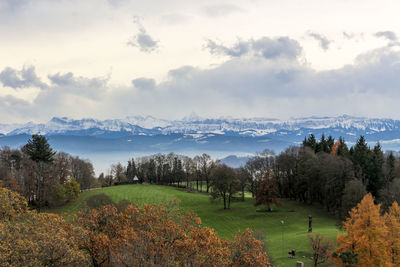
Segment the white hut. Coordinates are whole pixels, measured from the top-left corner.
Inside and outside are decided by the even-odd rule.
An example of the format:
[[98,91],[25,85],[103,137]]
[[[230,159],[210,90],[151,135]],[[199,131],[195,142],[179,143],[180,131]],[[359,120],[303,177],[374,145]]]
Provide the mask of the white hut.
[[135,174],[135,177],[133,179],[133,183],[135,184],[139,183],[139,180],[137,176]]

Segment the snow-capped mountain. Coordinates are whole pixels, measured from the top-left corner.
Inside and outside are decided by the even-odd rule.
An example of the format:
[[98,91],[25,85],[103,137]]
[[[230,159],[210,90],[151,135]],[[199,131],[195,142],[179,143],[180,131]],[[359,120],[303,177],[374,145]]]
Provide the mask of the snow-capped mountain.
[[393,139],[400,132],[400,121],[389,119],[374,119],[359,117],[353,117],[344,115],[339,117],[317,117],[295,118],[284,121],[268,118],[229,118],[205,119],[193,114],[181,120],[168,120],[158,119],[151,116],[130,116],[123,119],[104,120],[88,119],[75,120],[64,117],[54,117],[49,122],[36,124],[31,122],[24,124],[0,124],[0,133],[9,136],[38,133],[46,135],[60,135],[95,136],[114,135],[118,136],[141,135],[156,135],[185,134],[199,137],[208,134],[214,134],[230,136],[245,136],[258,137],[263,136],[278,137],[285,139],[302,139],[310,133],[317,135],[323,133],[335,136],[341,135],[351,141],[360,135],[373,136],[380,136],[373,141]]
[[105,170],[109,164],[119,161],[124,161],[133,156],[147,155],[153,153],[163,153],[174,152],[192,156],[202,153],[208,153],[215,158],[222,158],[232,155],[238,155],[237,159],[231,157],[224,160],[242,165],[242,159],[256,152],[268,148],[278,153],[291,145],[297,145],[307,136],[312,133],[318,138],[323,134],[332,136],[337,139],[341,136],[351,145],[363,134],[371,146],[379,141],[384,150],[400,151],[400,121],[391,119],[375,119],[349,116],[293,118],[288,120],[280,120],[269,118],[201,118],[195,114],[191,115],[180,120],[164,120],[149,116],[129,116],[124,119],[100,120],[87,118],[78,120],[64,117],[55,117],[46,123],[0,124],[0,146],[19,147],[25,144],[32,134],[43,134],[47,136],[52,147],[56,150],[90,158],[97,169]]

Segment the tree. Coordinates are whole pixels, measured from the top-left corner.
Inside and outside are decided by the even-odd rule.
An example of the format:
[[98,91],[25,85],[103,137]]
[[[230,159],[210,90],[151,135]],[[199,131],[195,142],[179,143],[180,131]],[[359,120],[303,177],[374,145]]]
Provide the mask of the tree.
[[35,198],[37,202],[39,212],[41,208],[49,199],[49,193],[55,182],[52,178],[49,172],[49,164],[53,162],[56,152],[52,150],[45,136],[39,135],[32,135],[32,138],[28,140],[28,142],[23,148],[23,150],[30,158],[32,160],[38,164],[37,173]]
[[326,262],[329,258],[334,246],[332,242],[326,237],[318,233],[315,235],[309,235],[310,243],[312,250],[312,258],[314,266],[316,267],[320,264],[322,264]]
[[263,205],[270,211],[271,209],[270,205],[274,204],[278,206],[280,205],[279,199],[279,193],[276,181],[274,177],[270,168],[268,167],[263,179],[258,183],[256,194],[256,200],[254,205],[256,206]]
[[371,168],[371,160],[372,154],[370,149],[366,142],[364,136],[360,136],[360,137],[355,145],[350,149],[350,153],[351,159],[354,165],[355,169],[356,176],[361,179],[362,179],[363,183],[367,185],[368,188],[369,179],[368,175]]
[[[372,196],[369,192],[357,206],[350,211],[350,216],[343,224],[343,228],[344,234],[339,234],[337,240],[339,246],[336,252],[338,254],[348,251],[354,254],[358,254],[359,264],[361,266],[384,266],[388,261],[388,250],[387,235],[388,229],[380,214],[380,204],[376,205]],[[339,260],[339,263],[343,264],[344,263]]]
[[80,157],[72,157],[70,158],[71,162],[71,176],[75,178],[80,185],[81,189],[85,190],[91,188],[95,181],[95,176],[94,169],[92,164],[89,160],[78,158]]
[[389,243],[388,245],[389,251],[390,263],[394,266],[400,266],[400,208],[397,202],[393,202],[392,206],[390,207],[388,212],[385,216],[385,222],[388,229],[387,234],[387,239]]
[[251,182],[251,177],[248,171],[243,167],[242,167],[237,170],[237,177],[238,177],[241,194],[241,200],[244,201],[245,199],[245,190],[249,182],[250,180]]
[[128,205],[119,210],[113,205],[104,206],[96,209],[81,211],[78,216],[78,222],[86,230],[87,238],[83,246],[89,253],[93,266],[233,266],[269,266],[268,254],[262,251],[261,242],[255,239],[248,228],[245,232],[234,235],[232,242],[220,238],[211,228],[201,227],[201,220],[194,213],[184,213],[177,205],[177,201],[164,205],[155,204],[147,205]]
[[379,199],[382,205],[382,209],[386,212],[393,202],[395,202],[400,203],[400,178],[395,178],[392,182],[388,183],[383,189],[379,191]]
[[213,198],[223,198],[224,209],[229,209],[230,207],[231,199],[234,193],[236,193],[239,189],[239,182],[235,172],[233,169],[223,164],[224,165],[218,165],[214,167],[211,171],[211,184],[212,192],[211,194]]
[[84,266],[88,264],[88,260],[86,254],[80,248],[81,238],[85,236],[84,230],[69,223],[57,215],[37,212],[28,210],[27,203],[21,196],[6,189],[0,188],[1,209],[0,228],[0,266]]
[[53,162],[54,158],[53,158],[56,153],[57,152],[53,151],[45,136],[34,134],[36,135],[32,135],[32,138],[28,140],[28,143],[24,146],[24,150],[30,157],[33,161],[38,162],[50,163]]
[[207,194],[209,192],[210,182],[210,169],[212,165],[212,163],[211,156],[205,153],[203,153],[199,158],[200,168],[201,174],[203,178],[206,182],[206,190]]
[[117,184],[122,184],[127,182],[127,177],[126,179],[125,172],[126,172],[124,168],[121,163],[119,163],[111,165],[111,173],[113,176]]
[[133,183],[133,180],[136,175],[137,175],[136,165],[134,160],[133,158],[130,160],[128,160],[128,165],[126,171],[126,176],[128,180],[129,183]]
[[373,196],[378,196],[378,192],[382,187],[384,182],[383,171],[383,166],[385,161],[384,156],[379,143],[374,146],[374,147],[372,151],[370,167],[370,169],[367,174],[368,178],[367,190],[372,193]]
[[342,202],[341,207],[342,207],[341,216],[343,218],[347,217],[349,211],[359,203],[364,197],[367,193],[366,188],[362,181],[357,179],[354,179],[346,183],[342,198]]

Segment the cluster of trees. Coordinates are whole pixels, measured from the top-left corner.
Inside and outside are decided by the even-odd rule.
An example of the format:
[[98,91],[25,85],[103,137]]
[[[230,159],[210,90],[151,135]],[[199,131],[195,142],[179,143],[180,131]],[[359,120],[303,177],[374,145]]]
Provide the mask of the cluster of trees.
[[149,183],[156,184],[175,185],[179,186],[185,184],[187,188],[192,188],[202,192],[204,184],[205,188],[205,192],[209,192],[210,184],[210,172],[211,168],[215,163],[207,153],[193,158],[186,156],[171,153],[167,154],[158,154],[129,160],[126,167],[119,163],[112,165],[107,175],[100,174],[99,181],[103,186],[108,186],[135,182],[133,181],[134,177],[138,177],[140,183]]
[[28,209],[27,202],[21,195],[4,188],[0,188],[0,266],[180,266],[270,266],[268,255],[263,250],[261,242],[253,237],[251,230],[236,233],[231,241],[219,238],[212,228],[201,227],[201,220],[192,213],[185,213],[174,203],[167,205],[135,205],[125,202],[121,204],[101,206],[96,209],[86,208],[80,211],[76,219],[69,222],[54,214],[40,213]]
[[30,205],[40,208],[47,206],[61,205],[78,197],[81,189],[86,189],[92,187],[96,182],[92,164],[88,161],[75,157],[63,152],[56,153],[50,146],[44,136],[38,135],[33,135],[26,145],[19,149],[11,149],[7,147],[0,149],[0,181],[6,187],[23,195],[28,201]]
[[126,167],[119,163],[112,165],[108,175],[101,174],[98,181],[104,186],[127,183],[132,183],[134,177],[138,177],[140,183],[148,183],[185,186],[192,190],[205,191],[213,197],[223,199],[224,208],[229,208],[232,198],[240,194],[243,201],[245,192],[249,191],[256,200],[256,205],[264,205],[269,210],[272,204],[278,204],[279,197],[295,200],[310,204],[320,204],[328,211],[342,218],[346,216],[349,210],[357,204],[366,193],[370,192],[382,205],[385,210],[395,201],[400,201],[400,167],[399,160],[391,153],[384,154],[379,143],[370,149],[364,137],[360,137],[355,145],[349,148],[342,137],[337,140],[330,136],[325,138],[324,134],[318,141],[312,133],[308,138],[304,138],[303,145],[290,147],[278,155],[268,149],[249,159],[245,166],[235,169],[222,165],[217,161],[212,160],[210,156],[205,154],[192,158],[172,153],[168,154],[158,154],[129,160]]
[[384,154],[379,143],[371,149],[361,135],[356,144],[349,149],[342,138],[335,142],[331,136],[325,139],[324,134],[318,142],[311,134],[303,143],[302,147],[296,148],[292,147],[277,156],[274,166],[274,172],[278,180],[281,196],[312,204],[316,202],[321,204],[329,211],[345,217],[348,211],[358,203],[366,193],[370,193],[387,208],[392,202],[400,200],[400,193],[393,189],[400,184],[400,171],[398,159],[391,153]]
[[384,154],[378,142],[372,149],[368,145],[362,135],[355,145],[349,148],[341,137],[337,142],[330,135],[327,139],[323,134],[320,140],[316,140],[315,135],[311,135],[298,147],[290,147],[276,156],[272,151],[266,150],[249,159],[245,166],[236,170],[236,190],[243,191],[250,191],[256,199],[256,205],[261,204],[269,208],[271,204],[278,204],[277,199],[278,197],[291,199],[310,204],[320,204],[328,211],[342,218],[346,217],[350,209],[360,202],[364,195],[370,192],[382,205],[384,211],[395,201],[400,201],[400,167],[399,160],[391,153]]

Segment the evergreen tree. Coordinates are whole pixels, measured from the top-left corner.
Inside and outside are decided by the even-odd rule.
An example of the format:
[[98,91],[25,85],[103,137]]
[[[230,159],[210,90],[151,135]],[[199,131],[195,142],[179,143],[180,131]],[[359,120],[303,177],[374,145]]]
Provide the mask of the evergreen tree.
[[360,137],[355,145],[350,149],[350,153],[351,159],[354,165],[355,169],[356,176],[362,179],[364,184],[368,184],[369,177],[368,176],[370,168],[371,158],[371,152],[365,140],[364,136],[360,136]]
[[349,150],[344,140],[344,138],[340,137],[339,140],[339,146],[338,144],[336,155],[338,156],[349,157]]
[[379,143],[377,143],[377,144],[372,151],[370,169],[367,175],[368,179],[367,188],[368,192],[370,192],[375,196],[377,196],[378,191],[382,188],[383,182],[383,172],[384,156]]
[[334,139],[330,134],[326,142],[326,146],[327,144],[326,151],[324,152],[331,153],[333,145],[335,144],[335,140]]
[[24,151],[32,160],[36,162],[51,163],[56,152],[52,150],[49,143],[45,136],[34,134],[36,135],[32,135],[32,137],[24,147]]
[[315,151],[316,150],[317,142],[315,137],[314,134],[310,134],[308,138],[307,139],[305,138],[303,142],[303,146],[307,146],[311,148],[311,149]]
[[52,150],[45,136],[35,134],[22,149],[30,158],[32,160],[37,163],[37,171],[35,184],[35,191],[34,198],[39,211],[40,211],[41,207],[48,202],[48,199],[53,186],[53,181],[51,181],[51,175],[49,174],[48,165],[53,162],[56,152]]

